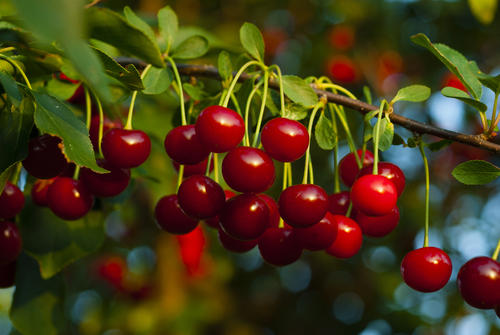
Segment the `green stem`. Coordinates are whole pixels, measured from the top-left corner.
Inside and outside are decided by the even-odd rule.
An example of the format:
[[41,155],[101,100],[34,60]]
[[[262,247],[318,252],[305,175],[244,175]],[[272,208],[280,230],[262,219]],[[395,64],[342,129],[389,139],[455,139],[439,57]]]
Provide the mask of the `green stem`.
[[179,88],[179,99],[181,111],[181,119],[182,125],[187,125],[186,116],[184,102],[184,97],[182,83],[177,67],[174,61],[171,57],[166,57],[166,59],[171,65],[172,71],[173,69],[175,79],[177,84]]
[[424,151],[424,145],[422,140],[420,138],[419,148],[424,164],[426,182],[425,205],[425,228],[424,243],[424,247],[427,247],[429,243],[429,203],[430,183],[429,170],[428,161]]
[[217,153],[213,153],[214,171],[214,178],[215,182],[219,183],[219,176],[218,157]]
[[205,176],[209,176],[210,174],[210,168],[212,161],[213,153],[211,152],[208,157],[207,162],[207,164],[205,172]]
[[352,207],[352,203],[350,200],[349,204],[348,209],[345,216],[349,218],[350,218],[352,211],[353,205]]
[[236,74],[231,83],[229,87],[228,92],[225,97],[224,101],[222,105],[223,107],[227,107],[230,97],[239,78],[244,71],[249,67],[253,65],[257,65],[261,67],[264,71],[266,69],[264,64],[257,61],[253,60],[244,64],[239,70]]
[[[102,148],[103,129],[104,127],[104,115],[101,102],[97,95],[94,92],[94,97],[96,101],[98,107],[99,119],[98,141],[98,153],[100,157],[103,157]],[[90,103],[90,94],[88,98],[89,98],[87,113],[90,113],[90,108],[91,110]]]
[[499,122],[500,120],[500,113],[498,116],[496,115],[498,99],[499,95],[497,94],[495,94],[495,96],[492,114],[492,122],[488,131],[489,135],[490,134],[492,133]]
[[85,101],[86,111],[86,123],[87,129],[90,129],[91,117],[91,98],[89,93],[87,87],[84,86]]
[[[339,91],[343,93],[352,99],[357,100],[358,100],[354,94],[353,94],[348,90],[343,87],[332,83],[327,83],[329,84],[320,84],[321,88],[328,88],[333,89],[337,91]],[[333,92],[336,93],[338,92]]]
[[[132,120],[135,103],[138,92],[136,89],[132,94],[131,101],[129,108],[129,110],[126,124],[124,128],[128,130],[132,129]],[[141,81],[145,76],[152,66],[151,64],[148,64],[144,69],[140,77]]]
[[309,161],[309,172],[310,176],[309,179],[311,184],[314,184],[314,176],[312,160],[310,158]]
[[176,193],[178,191],[181,184],[182,184],[184,172],[184,165],[180,164],[179,166],[178,177],[176,189]]
[[258,119],[256,128],[252,144],[253,147],[256,147],[259,136],[260,130],[265,109],[266,102],[267,98],[269,79],[269,72],[265,70],[264,77],[264,82],[262,99],[261,106]]
[[334,108],[339,119],[344,129],[349,147],[355,158],[358,168],[361,169],[362,167],[362,163],[360,158],[357,152],[354,140],[350,131],[350,129],[346,119],[343,111],[343,107],[340,107],[334,104]]
[[237,99],[235,95],[233,94],[235,93],[231,93],[231,100],[235,107],[238,114],[243,115],[242,112],[241,108]]
[[0,54],[0,58],[2,58],[6,60],[13,65],[16,69],[20,73],[28,88],[31,90],[32,88],[31,84],[25,73],[21,67],[13,60],[10,57]]
[[287,176],[288,185],[291,186],[293,185],[292,172],[292,170],[291,163],[289,162],[286,163],[288,168],[287,171],[287,172],[288,178]]
[[286,161],[285,163],[284,161],[283,166],[283,178],[282,191],[286,189],[288,185],[287,183],[288,183],[287,179],[288,173],[287,171],[289,167]]
[[[308,179],[309,164],[310,156],[310,143],[306,151],[305,155],[305,159],[304,172],[303,177],[302,184],[306,184]],[[312,128],[315,116],[317,112],[320,108],[324,107],[324,103],[321,101],[315,105],[310,117],[308,127],[308,133],[312,135]],[[310,141],[308,141],[311,142],[311,138]]]
[[248,132],[249,114],[250,107],[254,96],[260,87],[263,83],[262,81],[259,81],[254,87],[250,93],[247,100],[246,104],[245,109],[244,123],[245,127],[244,142],[246,146],[250,146],[249,131]]
[[374,148],[374,156],[373,171],[372,173],[376,175],[378,174],[378,168],[379,152],[378,148],[379,146],[380,132],[380,128],[381,118],[384,110],[384,106],[386,103],[385,99],[381,104],[379,109],[377,122],[375,127]]
[[73,179],[76,180],[78,180],[79,177],[80,167],[79,165],[76,165],[75,170],[73,175]]
[[280,97],[281,111],[281,115],[282,117],[285,112],[285,99],[283,87],[282,76],[281,70],[279,66],[277,65],[273,65],[269,68],[272,69],[276,69],[276,70],[278,77],[279,85]]
[[496,248],[492,256],[493,261],[494,260],[497,260],[500,252],[500,239],[497,244]]
[[0,51],[0,53],[2,53],[11,51],[15,50],[15,47],[4,47],[6,48],[1,48]]
[[332,127],[335,133],[335,143],[333,151],[334,169],[334,193],[339,193],[340,191],[340,180],[339,176],[338,157],[338,132],[336,119],[334,110],[333,109],[332,104],[328,104],[328,108],[329,108],[332,120]]
[[227,91],[227,89],[223,89],[223,92],[222,90],[220,98],[218,104],[219,105],[221,105],[223,102],[225,98]]

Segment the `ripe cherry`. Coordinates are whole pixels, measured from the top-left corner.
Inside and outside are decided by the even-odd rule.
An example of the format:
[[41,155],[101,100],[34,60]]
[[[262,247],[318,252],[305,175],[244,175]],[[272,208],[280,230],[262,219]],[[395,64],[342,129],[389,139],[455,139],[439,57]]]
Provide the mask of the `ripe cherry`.
[[5,265],[14,261],[17,259],[21,251],[22,245],[22,240],[18,229],[16,225],[12,222],[4,221],[0,221],[0,265]]
[[[378,174],[383,176],[387,178],[393,182],[396,187],[398,195],[399,196],[401,195],[404,189],[405,185],[405,178],[404,174],[400,168],[396,165],[388,162],[379,162],[378,167]],[[371,164],[361,169],[357,177],[362,177],[360,176],[372,174],[373,164]]]
[[355,40],[355,34],[354,30],[351,26],[341,25],[335,25],[329,34],[329,41],[332,46],[339,50],[347,50],[351,48],[354,44]]
[[401,264],[401,274],[406,284],[410,287],[421,292],[434,292],[444,287],[449,280],[452,272],[452,264],[448,255],[441,249],[434,247],[424,247],[410,251],[404,258]]
[[73,94],[67,101],[74,104],[80,105],[84,105],[85,103],[85,96],[84,87],[81,85],[79,80],[77,80],[70,78],[65,74],[61,72],[59,75],[59,79],[63,81],[69,82],[73,84],[79,84]]
[[357,74],[356,67],[352,60],[350,58],[343,56],[338,56],[329,60],[327,66],[327,70],[330,77],[335,81],[344,84],[349,84],[355,82],[357,78]]
[[48,201],[47,194],[49,186],[52,184],[55,179],[56,178],[51,178],[53,179],[39,179],[35,181],[31,190],[31,194],[32,200],[36,205],[41,206],[48,206]]
[[151,142],[147,134],[139,130],[132,130],[115,128],[108,131],[104,136],[102,142],[102,148],[103,154],[108,163],[116,167],[127,168],[137,167],[146,161],[151,151]]
[[184,180],[180,186],[178,192],[178,200],[179,204],[185,213],[193,218],[204,219],[216,216],[224,206],[225,202],[225,193],[220,185],[208,177],[201,175],[194,175]]
[[166,136],[164,142],[165,149],[169,157],[173,160],[181,164],[195,164],[199,163],[207,158],[209,154],[209,152],[203,145],[196,133],[195,125],[186,125],[173,128]]
[[262,257],[267,263],[277,266],[284,266],[294,262],[300,258],[302,251],[300,243],[293,229],[287,228],[281,228],[269,227],[260,238],[258,244],[259,250]]
[[367,215],[374,216],[380,216],[389,214],[396,205],[397,199],[397,190],[393,183],[388,179],[380,175],[373,175],[365,175],[356,180],[351,189],[351,200],[354,208],[362,212]]
[[344,215],[347,213],[349,205],[350,200],[350,196],[348,191],[343,191],[341,192],[332,194],[328,196],[328,211],[332,214],[340,215]]
[[60,147],[62,140],[58,137],[45,134],[38,137],[31,139],[28,146],[28,156],[22,162],[23,166],[29,174],[39,179],[49,179],[57,176],[64,171],[68,164],[66,159],[61,150]]
[[0,265],[0,288],[7,288],[13,286],[15,282],[16,266],[17,262],[15,261],[5,265]]
[[49,188],[47,195],[49,208],[59,217],[65,220],[75,220],[81,218],[92,208],[93,202],[93,197],[80,180],[74,180],[68,177],[57,177]]
[[98,197],[113,197],[123,192],[129,184],[131,174],[129,169],[117,168],[113,166],[104,160],[97,160],[98,165],[111,172],[101,174],[93,171],[87,168],[83,168],[80,173],[80,179],[88,190],[94,195]]
[[220,227],[218,230],[218,237],[220,242],[224,248],[230,251],[238,253],[243,253],[248,251],[254,248],[257,244],[258,240],[251,240],[245,241],[234,238],[229,235],[223,231]]
[[385,236],[394,230],[398,224],[400,216],[398,207],[396,205],[389,214],[381,216],[369,216],[361,212],[357,212],[355,216],[355,220],[361,228],[363,233],[368,236],[375,237],[381,237]]
[[279,226],[280,216],[278,206],[275,200],[270,196],[266,194],[262,193],[263,194],[258,194],[259,197],[265,201],[268,207],[269,211],[269,226],[273,227],[277,227]]
[[[339,165],[339,171],[340,177],[342,181],[346,186],[351,187],[356,179],[358,173],[360,169],[358,168],[355,157],[353,153],[349,153],[340,160]],[[365,150],[364,156],[362,156],[362,149],[358,149],[357,153],[361,160],[363,167],[373,163],[374,159],[373,153],[369,150]]]
[[261,142],[265,151],[274,159],[283,162],[292,162],[298,159],[304,155],[309,145],[309,135],[306,127],[297,121],[284,118],[274,118],[266,123],[261,132]]
[[255,148],[242,146],[231,150],[224,159],[222,165],[222,172],[224,179],[229,186],[233,189],[240,192],[252,192],[256,193],[263,192],[272,186],[275,179],[275,169],[272,159],[266,153],[259,149]]
[[12,182],[7,181],[3,191],[0,195],[0,219],[9,219],[15,217],[22,209],[24,207],[25,201],[24,195],[20,189],[16,185],[11,183]]
[[328,207],[328,196],[324,189],[319,186],[312,184],[301,184],[291,186],[282,191],[279,200],[279,211],[281,216],[285,222],[294,227],[301,228],[307,227],[319,222],[326,214]]
[[337,227],[337,236],[335,240],[326,250],[327,253],[338,258],[349,258],[357,254],[361,247],[363,239],[361,229],[355,221],[347,217],[340,215],[333,215],[332,219]]
[[[93,146],[96,151],[98,147],[99,127],[100,119],[99,115],[95,115],[91,118],[91,122],[89,132],[90,139]],[[103,118],[103,136],[110,130],[116,128],[123,128],[123,123],[119,120],[112,120],[105,116]]]
[[245,131],[243,118],[238,113],[228,108],[216,105],[205,108],[199,115],[195,125],[197,135],[202,143],[209,151],[219,153],[226,152],[234,148],[240,143],[244,136]]
[[[205,174],[207,165],[208,163],[208,158],[206,158],[206,159],[196,164],[188,164],[184,165],[183,179],[189,177],[193,175],[202,174],[200,175]],[[172,163],[174,167],[177,172],[179,171],[180,164],[172,160]],[[213,160],[211,160],[210,168],[210,172],[214,171],[213,170],[214,165],[213,164]]]
[[[220,228],[220,220],[218,215],[215,216],[210,218],[205,219],[204,222],[209,226],[213,228],[218,229]],[[230,190],[224,190],[225,197],[225,201],[235,196],[236,194]]]
[[490,309],[500,305],[500,263],[497,261],[485,256],[474,258],[465,263],[460,269],[457,276],[457,282],[460,293],[465,301],[472,306],[481,309]]
[[296,228],[295,233],[299,240],[302,247],[312,251],[323,250],[330,246],[335,240],[337,236],[337,232],[338,228],[336,223],[334,221],[332,213],[327,212],[323,218],[317,223],[309,227],[305,228]]
[[185,213],[181,208],[178,202],[177,194],[172,194],[161,198],[158,202],[155,208],[155,218],[160,228],[172,234],[186,234],[194,230],[198,224],[198,220],[192,218]]

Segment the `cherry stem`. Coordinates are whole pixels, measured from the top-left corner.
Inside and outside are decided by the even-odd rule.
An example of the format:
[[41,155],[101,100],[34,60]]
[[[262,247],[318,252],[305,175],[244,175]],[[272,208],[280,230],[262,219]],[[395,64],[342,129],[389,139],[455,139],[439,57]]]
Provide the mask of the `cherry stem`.
[[238,114],[243,115],[242,112],[241,108],[237,99],[236,98],[233,91],[233,93],[231,93],[231,101],[234,105]]
[[224,101],[222,105],[223,107],[227,107],[231,95],[239,78],[247,68],[253,65],[257,65],[261,67],[264,71],[266,69],[265,65],[257,61],[253,60],[244,64],[239,70],[236,74],[231,83],[226,94]]
[[[13,60],[10,57],[0,54],[0,58],[7,60],[10,64],[14,66],[19,73],[20,73],[28,88],[31,90],[32,88],[31,84],[25,73],[21,67]],[[36,104],[35,105],[36,107]]]
[[[358,100],[355,95],[350,92],[350,91],[341,86],[331,83],[325,83],[327,84],[322,84],[318,85],[321,89],[328,88],[329,88],[335,91],[339,91],[343,93],[347,96],[351,98],[351,99]],[[338,92],[333,92],[336,93]]]
[[[94,97],[96,101],[98,107],[99,119],[98,141],[98,152],[100,157],[103,157],[102,148],[103,129],[104,125],[104,115],[101,102],[97,95],[94,92]],[[89,116],[90,113],[90,94],[88,97],[89,99],[87,107],[87,112]],[[90,129],[90,126],[87,127]]]
[[353,206],[351,200],[349,203],[348,209],[345,216],[349,218],[350,218],[352,211]]
[[[138,94],[138,90],[134,90],[132,94],[131,99],[131,103],[130,103],[128,115],[126,124],[124,128],[128,130],[132,129],[132,120],[135,103],[137,94]],[[148,64],[144,69],[140,77],[142,81],[145,76],[152,66],[151,64]]]
[[286,189],[288,185],[288,183],[287,179],[288,173],[287,171],[289,167],[287,162],[284,162],[283,167],[283,178],[282,191]]
[[173,69],[175,79],[178,86],[179,92],[179,100],[181,111],[181,121],[182,125],[187,125],[186,116],[184,102],[184,97],[182,83],[177,67],[174,61],[171,57],[166,57],[166,59],[171,65],[172,71]]
[[182,183],[184,172],[184,165],[180,164],[179,167],[178,173],[178,177],[176,189],[176,193],[178,191],[180,186]]
[[[309,144],[305,154],[305,159],[304,172],[303,177],[302,184],[307,184],[309,167],[310,155],[310,150],[311,138],[312,136],[310,135],[309,140]],[[309,121],[308,128],[308,134],[312,134],[312,127],[317,111],[321,108],[325,106],[323,100],[320,100],[314,107],[311,114]]]
[[374,146],[374,160],[372,173],[377,176],[378,172],[379,150],[378,151],[380,136],[380,125],[385,104],[387,103],[386,100],[383,100],[380,106],[378,114],[377,122],[375,127]]
[[309,177],[311,185],[312,184],[314,184],[314,176],[312,160],[310,158],[309,163],[309,169],[310,177]]
[[280,96],[281,112],[281,116],[283,116],[285,112],[285,99],[283,87],[282,76],[281,70],[279,66],[275,64],[275,65],[270,66],[270,69],[276,69],[277,74],[278,76],[279,88]]
[[420,138],[419,148],[424,164],[426,184],[425,203],[425,228],[424,243],[424,247],[427,247],[429,243],[429,202],[430,184],[429,169],[427,157],[426,157],[424,149],[424,144],[422,140]]
[[288,162],[286,163],[288,167],[287,172],[288,176],[287,180],[288,178],[288,185],[291,186],[293,185],[292,173],[292,169],[291,164],[292,163]]
[[91,117],[91,98],[89,93],[87,87],[84,86],[85,101],[86,113],[86,125],[87,129],[90,129]]
[[269,76],[269,72],[266,70],[264,74],[264,83],[263,81],[264,87],[263,85],[262,100],[259,115],[255,132],[252,144],[253,147],[256,147],[259,136],[260,130],[265,109],[268,92]]
[[254,87],[250,93],[247,100],[245,108],[245,114],[244,119],[245,129],[244,142],[246,146],[250,146],[250,142],[248,128],[248,123],[250,106],[254,96],[260,87],[263,83],[262,81],[259,81]]
[[491,120],[492,122],[487,133],[490,134],[492,133],[499,122],[500,120],[500,113],[497,117],[496,111],[497,113],[497,107],[499,94],[495,94],[495,96],[492,114],[492,118]]
[[332,127],[335,133],[335,142],[333,151],[334,171],[334,193],[339,193],[340,191],[340,180],[339,176],[338,157],[338,132],[336,119],[334,110],[333,109],[332,104],[328,104],[328,108],[329,108],[332,120]]
[[218,157],[217,153],[213,153],[214,171],[214,178],[215,182],[219,183],[219,174],[218,161]]
[[492,256],[492,259],[496,261],[498,258],[500,251],[500,238],[497,244],[496,248]]
[[227,91],[227,89],[223,89],[221,93],[220,99],[219,100],[218,105],[221,105],[223,102],[225,98]]
[[346,120],[345,114],[342,106],[338,107],[335,103],[333,106],[346,134],[347,141],[351,152],[352,152],[355,158],[358,168],[361,169],[362,167],[362,163],[360,158],[357,152],[354,140],[350,131],[349,125],[348,124]]
[[80,167],[79,165],[76,165],[75,170],[73,175],[73,179],[76,180],[78,180],[79,177]]
[[205,176],[209,176],[210,172],[210,167],[212,160],[213,153],[211,151],[210,153],[207,160],[207,164],[205,172]]

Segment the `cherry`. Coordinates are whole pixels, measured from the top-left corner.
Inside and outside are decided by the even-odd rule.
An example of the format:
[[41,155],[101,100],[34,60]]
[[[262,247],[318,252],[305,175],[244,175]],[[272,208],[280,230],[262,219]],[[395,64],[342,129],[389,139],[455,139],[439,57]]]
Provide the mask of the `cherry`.
[[57,176],[64,171],[68,164],[66,159],[60,148],[62,140],[58,137],[45,134],[29,140],[28,151],[28,155],[22,162],[23,166],[29,174],[39,179],[49,179]]
[[445,87],[453,87],[461,90],[465,92],[465,93],[469,93],[467,89],[457,76],[452,73],[447,73],[443,78],[441,85],[441,89]]
[[[91,122],[89,132],[90,139],[93,146],[96,151],[98,149],[98,145],[99,129],[100,119],[99,115],[95,115],[91,118]],[[112,120],[105,116],[103,118],[103,136],[110,130],[114,128],[123,128],[123,123],[119,120]]]
[[111,171],[103,174],[97,173],[87,168],[83,168],[80,173],[80,179],[88,190],[94,195],[100,197],[113,197],[123,192],[129,184],[130,178],[130,169],[117,168],[113,166],[103,159],[97,161],[98,165],[105,169]]
[[234,148],[240,143],[244,136],[245,131],[243,118],[238,113],[228,108],[216,105],[205,108],[199,115],[195,125],[197,135],[207,150],[218,153],[226,152]]
[[80,180],[74,180],[68,177],[57,177],[47,191],[48,205],[54,214],[65,220],[75,220],[81,218],[92,208],[93,202],[93,197]]
[[347,213],[349,205],[350,200],[350,196],[348,191],[343,191],[341,192],[332,194],[328,196],[328,210],[331,214],[344,215]]
[[25,201],[24,195],[20,189],[16,185],[11,183],[12,182],[7,181],[3,191],[0,195],[0,218],[5,219],[9,219],[15,217],[22,209],[24,207]]
[[355,221],[347,217],[340,215],[333,215],[332,220],[337,226],[337,236],[335,240],[326,250],[327,253],[338,258],[349,258],[357,254],[361,247],[363,239],[361,229]]
[[339,25],[335,25],[331,31],[329,35],[329,41],[331,45],[340,50],[347,50],[351,48],[354,44],[355,40],[355,32],[351,26]]
[[267,263],[277,266],[284,266],[294,262],[300,258],[302,251],[299,241],[293,229],[269,227],[264,233],[259,240],[258,243],[259,250],[262,257]]
[[284,118],[274,118],[266,123],[261,132],[261,142],[266,153],[276,160],[283,162],[292,162],[298,159],[304,155],[309,145],[309,135],[306,127],[297,121]]
[[272,159],[266,153],[259,149],[255,148],[242,146],[231,150],[225,157],[222,164],[222,172],[224,179],[229,186],[233,189],[240,192],[254,192],[256,193],[263,192],[272,186],[275,179],[275,169]]
[[489,309],[494,308],[500,305],[500,263],[497,261],[485,256],[473,258],[464,264],[460,269],[457,276],[457,282],[460,293],[465,301],[472,306],[481,309]]
[[116,288],[119,289],[123,288],[123,283],[127,269],[127,264],[123,256],[113,255],[114,256],[109,256],[101,260],[100,261],[97,268],[97,272],[100,277]]
[[326,214],[328,207],[328,196],[324,189],[319,186],[312,184],[301,184],[291,186],[282,191],[279,200],[279,211],[281,216],[285,222],[294,227],[301,228],[307,227],[319,222]]
[[178,201],[180,206],[187,215],[199,219],[204,219],[213,217],[219,213],[225,204],[225,193],[220,185],[208,177],[201,175],[194,175],[184,180],[180,186],[178,192]]
[[149,155],[151,150],[151,142],[147,134],[139,130],[132,130],[115,128],[110,130],[105,134],[101,143],[103,154],[108,163],[116,167],[125,168],[129,168],[136,167],[145,162]]
[[365,175],[356,180],[351,189],[351,199],[353,207],[367,215],[372,216],[380,216],[389,214],[396,205],[397,199],[397,190],[394,184],[388,179],[380,175],[371,175]]
[[253,240],[258,238],[262,235],[269,225],[269,210],[265,201],[255,194],[244,193],[236,196],[228,200],[225,205],[219,216],[221,226],[228,235],[241,240]]
[[[207,225],[213,228],[218,229],[220,228],[220,220],[218,215],[213,217],[212,217],[204,220]],[[230,190],[224,190],[225,197],[225,201],[235,196],[236,194]]]
[[224,248],[230,251],[238,253],[243,253],[248,251],[254,248],[257,244],[258,240],[251,240],[245,241],[234,238],[229,235],[223,231],[220,227],[218,230],[218,237],[220,242]]
[[15,260],[14,262],[4,265],[0,265],[0,288],[7,288],[13,286],[15,282],[16,266],[17,262]]
[[155,218],[160,228],[172,234],[186,234],[194,230],[198,225],[198,220],[189,217],[181,208],[178,202],[178,198],[176,194],[172,194],[161,198],[156,205],[155,210]]
[[296,228],[295,232],[303,248],[314,251],[326,249],[328,247],[334,242],[337,236],[337,232],[338,228],[336,223],[334,223],[333,215],[327,211],[325,215],[318,223],[306,228]]
[[[183,179],[197,174],[205,174],[207,165],[208,163],[208,158],[206,158],[206,159],[196,164],[188,164],[184,165]],[[172,163],[174,167],[177,172],[179,171],[180,164],[177,162],[172,160]],[[210,168],[210,172],[214,171],[213,170],[214,165],[213,164],[213,160],[211,160]]]
[[47,195],[49,186],[52,184],[55,179],[53,178],[51,179],[39,179],[35,181],[31,190],[31,194],[32,200],[36,205],[41,206],[48,206],[48,200]]
[[398,207],[396,205],[389,214],[381,216],[369,216],[361,212],[357,212],[355,216],[356,221],[362,229],[363,234],[373,237],[381,237],[385,236],[394,230],[398,224],[400,216]]
[[207,158],[210,152],[203,146],[196,133],[195,125],[186,125],[173,128],[166,136],[164,142],[165,149],[169,157],[180,164],[195,164],[199,163]]
[[72,96],[67,100],[68,102],[81,105],[85,104],[85,95],[83,86],[80,83],[80,81],[70,78],[68,76],[61,72],[59,75],[59,79],[63,81],[69,82],[73,84],[80,84],[76,89]]
[[[400,168],[396,165],[388,162],[379,162],[378,167],[378,174],[383,176],[387,178],[393,182],[396,187],[398,195],[399,196],[401,195],[404,189],[405,185],[405,178],[404,174]],[[364,175],[372,174],[373,164],[371,164],[361,169],[357,176],[358,178]]]
[[350,58],[343,56],[338,56],[329,60],[327,66],[328,72],[334,81],[339,82],[343,84],[347,84],[352,83],[357,79],[357,75],[356,66]]
[[[349,153],[340,160],[339,165],[339,171],[340,177],[342,181],[346,186],[351,187],[356,179],[358,173],[360,169],[358,168],[355,157],[353,153]],[[373,163],[374,159],[373,153],[369,150],[365,150],[364,156],[362,158],[362,149],[358,149],[357,153],[360,158],[362,162],[363,167]]]
[[14,261],[17,259],[21,251],[22,245],[22,241],[17,226],[12,222],[4,221],[0,223],[0,265],[5,265]]
[[441,249],[434,247],[425,247],[413,250],[406,254],[401,264],[401,274],[406,284],[410,287],[421,292],[434,292],[444,287],[449,280],[452,272],[452,264],[448,255]]
[[265,201],[268,207],[269,211],[269,226],[273,227],[277,227],[279,226],[280,216],[278,206],[275,200],[270,196],[266,194],[262,193],[263,194],[258,194],[259,197]]

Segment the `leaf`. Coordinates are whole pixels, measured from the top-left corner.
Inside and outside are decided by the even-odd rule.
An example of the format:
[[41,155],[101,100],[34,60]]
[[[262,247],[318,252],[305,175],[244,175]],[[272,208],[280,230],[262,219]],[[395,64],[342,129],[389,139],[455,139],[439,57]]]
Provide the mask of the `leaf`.
[[[379,145],[379,150],[384,151],[385,151],[390,148],[392,144],[394,135],[394,125],[389,121],[385,118],[384,118],[380,120],[379,132],[380,130]],[[374,139],[376,138],[375,133],[376,133],[377,125],[373,126],[373,131],[372,135]]]
[[151,41],[156,41],[156,38],[154,32],[150,26],[143,20],[138,16],[136,14],[129,6],[125,6],[124,11],[125,18],[126,18],[129,23],[137,28],[150,38]]
[[416,138],[408,138],[407,143],[408,147],[413,148],[417,147],[418,144],[416,140],[414,139]]
[[222,51],[221,51],[218,57],[218,70],[221,77],[223,81],[229,81],[232,77],[232,72],[233,70],[231,60],[228,52],[224,50]]
[[166,6],[159,10],[158,15],[157,13],[158,18],[158,22],[160,33],[165,40],[166,46],[165,50],[162,50],[168,52],[173,44],[175,40],[177,34],[178,28],[178,19],[174,11],[169,7],[171,6]]
[[201,87],[189,84],[190,83],[184,83],[183,86],[184,91],[194,100],[196,101],[203,100],[204,98],[208,97],[208,95]]
[[103,64],[106,74],[118,80],[131,90],[140,90],[144,89],[144,87],[138,71],[133,64],[129,64],[126,68],[122,66],[111,57],[102,51],[94,47],[93,49],[97,54]]
[[472,13],[477,20],[481,23],[485,25],[492,23],[494,19],[497,6],[498,0],[467,0]]
[[438,141],[428,144],[427,145],[427,146],[430,150],[434,152],[439,151],[445,148],[451,144],[452,143],[454,143],[450,140],[444,139],[439,141]]
[[419,102],[424,101],[428,99],[431,93],[431,91],[429,87],[422,85],[412,85],[403,88],[399,90],[394,98],[392,99],[391,104],[400,101]]
[[392,145],[404,145],[405,143],[404,139],[399,135],[400,134],[395,133],[394,134]]
[[461,90],[453,87],[444,87],[441,91],[441,92],[444,96],[457,99],[471,106],[479,111],[484,112],[487,110],[487,106],[483,103],[477,100],[472,99],[468,94]]
[[15,107],[18,107],[23,97],[14,78],[9,75],[8,73],[1,71],[0,72],[0,83],[3,87],[9,98],[9,99]]
[[471,61],[470,60],[469,65],[476,76],[483,85],[487,87],[491,90],[496,94],[500,94],[500,74],[495,76],[489,75],[482,72],[477,65],[476,61]]
[[364,115],[364,121],[367,122],[368,122],[379,113],[379,110],[374,110],[369,112]]
[[4,170],[0,174],[0,194],[2,193],[5,186],[7,182],[10,178],[14,172],[16,168],[16,164],[18,163],[13,163],[13,164]]
[[75,92],[80,85],[81,84],[75,84],[68,82],[60,80],[54,77],[47,82],[45,89],[49,95],[51,95],[61,100],[67,100],[72,97]]
[[364,86],[363,88],[363,92],[365,97],[365,99],[368,104],[372,104],[372,96],[370,88],[368,86]]
[[144,77],[143,80],[144,87],[143,94],[150,94],[154,95],[156,94],[160,94],[166,91],[170,85],[173,79],[172,71],[168,68],[163,68],[151,67]]
[[300,104],[294,103],[290,103],[292,104],[287,104],[285,107],[285,112],[282,117],[294,120],[300,120],[305,119],[308,113],[308,109],[302,105]]
[[301,104],[307,107],[312,106],[318,102],[318,98],[316,94],[312,88],[301,78],[296,76],[290,75],[286,75],[282,77],[283,89],[285,93],[293,102]]
[[453,169],[452,174],[458,181],[464,184],[469,185],[481,185],[486,184],[496,179],[500,174],[500,169],[494,165],[488,162],[480,160],[471,160],[460,164]]
[[191,59],[198,58],[204,55],[209,49],[208,42],[204,37],[196,35],[188,38],[177,46],[173,51],[171,57],[177,59]]
[[240,40],[242,45],[247,52],[255,59],[262,62],[264,59],[264,53],[265,49],[264,40],[262,35],[259,29],[253,23],[245,22],[240,29]]
[[337,143],[336,139],[337,135],[332,125],[332,123],[322,112],[315,126],[315,138],[320,148],[324,150],[331,150],[335,147]]

